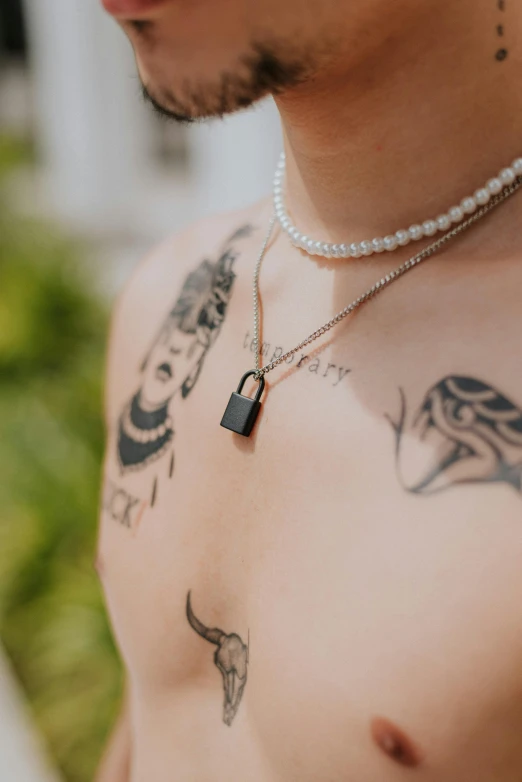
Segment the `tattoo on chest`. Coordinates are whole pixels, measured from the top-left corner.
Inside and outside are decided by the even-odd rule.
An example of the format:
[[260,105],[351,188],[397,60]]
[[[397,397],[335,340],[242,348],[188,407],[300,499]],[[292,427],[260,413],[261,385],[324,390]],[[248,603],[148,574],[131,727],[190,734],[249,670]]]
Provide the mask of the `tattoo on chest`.
[[224,694],[223,711],[223,721],[227,726],[231,726],[240,704],[247,679],[247,672],[249,660],[249,643],[245,644],[237,633],[226,634],[218,628],[208,628],[195,616],[191,603],[191,595],[190,590],[187,595],[186,606],[186,614],[188,622],[199,636],[217,647],[214,654],[214,662],[222,676]]
[[504,38],[505,36],[505,24],[504,20],[506,9],[506,4],[507,0],[495,0],[499,14],[499,20],[496,26],[496,34],[498,45],[495,55],[496,60],[500,62],[504,61],[508,55],[508,51],[506,47]]
[[459,484],[504,483],[522,494],[522,408],[494,387],[480,380],[467,376],[448,376],[429,389],[419,408],[410,412],[405,392],[401,389],[401,408],[397,420],[387,417],[394,427],[396,438],[396,467],[400,482],[407,491],[420,495],[432,494]]
[[[297,369],[303,369],[319,378],[326,379],[334,387],[340,384],[351,370],[329,362],[316,356],[313,357],[302,353],[290,356],[285,362],[287,366],[293,366]],[[282,346],[263,342],[261,348],[261,353],[264,363],[269,363],[275,360],[287,352]],[[243,348],[255,354],[255,346],[253,337],[251,333],[247,330],[243,343]]]
[[[235,280],[234,264],[238,257],[240,240],[249,236],[253,230],[250,225],[244,225],[229,238],[222,253],[216,261],[204,260],[188,275],[174,304],[164,320],[154,341],[141,364],[139,385],[123,409],[118,421],[117,454],[122,472],[142,469],[169,453],[167,473],[172,478],[174,467],[173,443],[175,430],[174,404],[187,398],[194,388],[202,371],[207,354],[215,343],[225,319]],[[151,486],[151,502],[157,499],[158,486]]]
[[120,487],[109,479],[105,479],[102,495],[102,511],[105,513],[114,521],[129,529],[136,529],[138,526],[147,503],[132,495],[124,489]]

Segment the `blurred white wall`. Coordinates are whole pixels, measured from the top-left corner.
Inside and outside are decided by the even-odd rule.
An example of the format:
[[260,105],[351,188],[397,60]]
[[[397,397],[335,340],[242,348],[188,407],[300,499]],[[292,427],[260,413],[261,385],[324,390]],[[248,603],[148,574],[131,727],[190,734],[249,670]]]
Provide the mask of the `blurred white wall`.
[[166,233],[208,212],[233,209],[254,201],[269,192],[273,170],[281,144],[278,118],[272,102],[225,120],[187,129],[188,164],[184,172],[167,174],[151,162],[151,119],[140,98],[139,84],[130,46],[114,21],[104,13],[98,0],[24,0],[29,31],[37,138],[46,172],[45,189],[50,205],[65,218],[98,228],[140,226],[147,235]]

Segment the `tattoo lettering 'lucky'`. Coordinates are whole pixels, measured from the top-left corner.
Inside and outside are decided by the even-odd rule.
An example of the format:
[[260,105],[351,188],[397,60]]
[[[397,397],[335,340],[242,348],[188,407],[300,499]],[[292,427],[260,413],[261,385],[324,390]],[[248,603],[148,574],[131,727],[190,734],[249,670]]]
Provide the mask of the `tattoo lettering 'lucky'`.
[[164,321],[158,335],[142,363],[140,385],[126,405],[119,418],[117,449],[121,471],[141,469],[170,450],[174,434],[172,407],[174,399],[185,399],[193,389],[200,375],[207,353],[216,341],[226,314],[235,278],[233,266],[237,258],[236,241],[250,235],[252,228],[247,224],[233,234],[221,256],[216,262],[202,261],[198,268],[187,276],[178,299]]
[[138,526],[145,507],[146,503],[138,498],[133,496],[123,489],[119,487],[108,478],[104,483],[102,499],[102,508],[103,512],[108,514],[112,520],[129,529],[134,529]]
[[398,475],[405,489],[415,494],[431,494],[458,484],[473,483],[506,483],[522,494],[522,409],[493,387],[477,379],[465,376],[449,376],[432,387],[426,395],[420,407],[413,417],[409,417],[405,393],[401,390],[402,405],[399,419],[394,422],[388,417],[396,432],[396,461]]
[[244,644],[240,636],[234,633],[227,635],[222,630],[215,628],[207,628],[194,614],[191,604],[191,592],[187,594],[186,609],[186,616],[191,627],[205,640],[217,646],[214,656],[214,663],[222,674],[224,694],[223,715],[223,722],[230,727],[237,712],[240,704],[247,679],[247,671],[249,659],[249,646]]

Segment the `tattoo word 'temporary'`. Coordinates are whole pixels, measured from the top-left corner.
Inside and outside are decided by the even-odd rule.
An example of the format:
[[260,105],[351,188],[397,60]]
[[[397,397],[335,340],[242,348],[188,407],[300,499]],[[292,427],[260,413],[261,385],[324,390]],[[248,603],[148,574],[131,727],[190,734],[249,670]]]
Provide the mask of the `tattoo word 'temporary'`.
[[221,673],[223,682],[224,697],[223,710],[223,721],[227,726],[231,726],[233,720],[237,713],[246,683],[249,658],[249,645],[244,643],[239,635],[232,633],[227,635],[222,630],[215,628],[207,628],[194,614],[191,604],[191,592],[187,594],[186,609],[186,614],[188,622],[198,635],[217,647],[214,656],[214,663]]
[[410,417],[405,393],[401,388],[401,411],[397,421],[388,417],[394,428],[396,436],[396,461],[397,473],[404,489],[416,494],[431,494],[459,484],[505,483],[522,493],[522,408],[487,383],[468,376],[448,376],[429,389],[418,410]]
[[[328,379],[333,387],[337,386],[346,376],[351,370],[323,360],[316,356],[312,357],[306,354],[301,353],[299,354],[294,354],[285,361],[286,366],[293,367],[297,369],[307,369],[308,372],[322,378]],[[261,346],[261,354],[265,362],[269,363],[277,359],[287,351],[282,346],[272,345],[264,341]],[[255,343],[250,332],[247,331],[243,343],[243,348],[248,349],[251,353],[255,353]]]

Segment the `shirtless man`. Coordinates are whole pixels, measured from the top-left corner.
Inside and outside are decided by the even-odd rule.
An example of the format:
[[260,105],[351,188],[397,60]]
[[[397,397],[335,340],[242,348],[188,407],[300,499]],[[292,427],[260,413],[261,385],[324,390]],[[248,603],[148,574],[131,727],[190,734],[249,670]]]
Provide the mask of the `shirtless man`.
[[[520,338],[522,275],[522,191],[514,193],[432,257],[400,278],[332,329],[267,373],[261,413],[249,438],[220,427],[224,409],[242,374],[255,367],[252,298],[253,274],[273,210],[272,201],[198,223],[153,251],[129,281],[114,314],[108,370],[107,418],[109,431],[98,566],[128,677],[126,705],[98,775],[100,782],[488,782],[522,781],[522,350]],[[324,242],[350,244],[388,235],[388,251],[360,257],[324,257],[293,246],[286,231],[276,225],[261,267],[262,366],[281,356],[434,238],[433,232],[458,223],[522,171],[522,4],[512,0],[103,0],[134,45],[140,77],[155,108],[179,120],[228,113],[272,92],[285,130],[287,170],[283,189],[291,218],[302,233]],[[439,215],[439,222],[407,233],[393,233]]]

